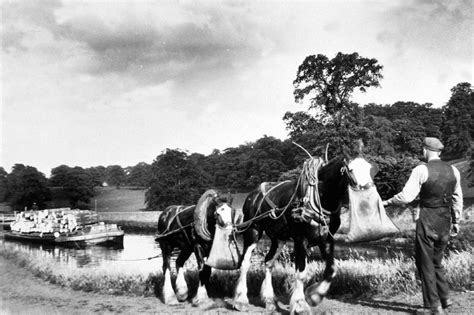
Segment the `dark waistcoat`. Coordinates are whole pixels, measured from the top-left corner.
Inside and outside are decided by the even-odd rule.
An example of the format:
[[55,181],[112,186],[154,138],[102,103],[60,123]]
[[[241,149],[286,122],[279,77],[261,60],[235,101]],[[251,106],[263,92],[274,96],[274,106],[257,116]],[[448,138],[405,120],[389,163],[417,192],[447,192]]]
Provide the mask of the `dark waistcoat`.
[[431,160],[426,165],[428,169],[428,180],[421,186],[420,197],[421,205],[428,208],[449,207],[452,205],[452,195],[453,195],[456,183],[456,179],[452,167],[447,163],[440,160]]

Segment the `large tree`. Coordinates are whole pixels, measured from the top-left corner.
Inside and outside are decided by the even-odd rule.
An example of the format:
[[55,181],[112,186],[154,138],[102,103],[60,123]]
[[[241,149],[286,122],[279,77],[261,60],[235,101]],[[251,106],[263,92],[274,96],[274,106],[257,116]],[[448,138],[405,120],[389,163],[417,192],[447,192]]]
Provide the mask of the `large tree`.
[[303,62],[298,68],[296,78],[293,83],[295,88],[294,93],[295,101],[300,102],[308,96],[310,99],[309,109],[323,110],[328,114],[341,121],[344,109],[348,108],[351,104],[350,100],[353,92],[357,89],[364,93],[368,87],[379,87],[379,80],[383,77],[381,73],[383,66],[379,65],[377,60],[360,56],[358,53],[346,54],[339,52],[332,60],[321,54],[307,56]]
[[442,127],[443,135],[443,142],[445,145],[444,153],[447,158],[458,158],[471,156],[471,144],[474,134],[474,93],[470,83],[464,82],[458,84],[451,89],[452,94],[449,101],[444,108],[444,113],[445,119]]
[[175,150],[167,149],[164,153],[158,156],[152,164],[151,173],[152,177],[150,182],[150,186],[145,195],[145,199],[148,210],[162,210],[167,206],[175,204],[195,204],[203,192],[210,187],[210,182],[202,168],[189,157],[187,153],[179,150]]
[[96,184],[90,171],[79,167],[72,168],[65,165],[60,166],[52,169],[49,181],[50,185],[62,188],[67,199],[72,207],[76,207],[79,202],[89,203],[91,198],[94,196],[94,188]]
[[7,200],[14,210],[21,210],[26,207],[30,208],[35,203],[41,208],[45,206],[46,201],[50,200],[51,193],[47,185],[47,180],[44,174],[40,172],[34,167],[21,164],[15,164],[12,169],[11,173],[7,174]]

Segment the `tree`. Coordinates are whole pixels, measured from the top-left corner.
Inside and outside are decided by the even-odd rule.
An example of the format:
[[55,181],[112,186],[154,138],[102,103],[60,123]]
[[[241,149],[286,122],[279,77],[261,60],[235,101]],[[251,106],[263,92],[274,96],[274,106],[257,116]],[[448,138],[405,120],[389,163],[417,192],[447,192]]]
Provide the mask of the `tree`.
[[379,80],[383,77],[381,73],[383,66],[379,65],[377,60],[361,57],[358,53],[346,54],[339,52],[333,59],[329,60],[329,58],[321,54],[308,56],[299,67],[297,73],[296,78],[293,83],[295,88],[294,92],[295,102],[301,102],[306,96],[310,96],[310,103],[309,108],[322,109],[331,116],[339,116],[339,122],[343,116],[341,111],[350,105],[350,99],[355,88],[364,93],[368,87],[379,87]]
[[162,210],[167,206],[175,204],[195,204],[203,192],[209,188],[210,183],[201,167],[190,158],[187,153],[179,150],[175,150],[167,149],[164,154],[159,155],[151,165],[151,171],[152,177],[150,182],[150,186],[145,195],[145,201],[149,210]]
[[0,167],[0,202],[4,202],[6,198],[7,194],[7,177],[8,173],[5,171],[3,167]]
[[48,182],[50,186],[57,187],[62,187],[66,185],[69,174],[71,170],[70,166],[65,165],[61,165],[57,167],[56,167],[51,170],[51,175]]
[[444,108],[444,113],[445,119],[442,126],[443,137],[442,137],[445,148],[443,152],[444,155],[449,158],[459,158],[471,156],[471,144],[474,134],[474,93],[470,83],[464,82],[458,84],[451,89],[452,94],[449,101]]
[[106,180],[108,184],[112,186],[116,186],[118,188],[125,183],[126,179],[126,175],[124,170],[121,166],[117,165],[111,165],[106,168]]
[[52,169],[49,181],[51,186],[62,187],[65,195],[72,207],[76,207],[79,202],[89,203],[91,198],[94,196],[94,188],[96,184],[89,170],[86,170],[80,167],[76,167],[72,168],[66,165],[62,165],[53,169]]
[[34,167],[21,164],[15,164],[12,169],[11,173],[7,175],[7,200],[14,210],[22,210],[26,207],[31,207],[35,202],[39,208],[43,208],[46,201],[50,200],[51,193],[47,185],[47,180],[45,176]]
[[91,198],[94,196],[94,182],[91,176],[87,171],[80,167],[74,167],[69,170],[66,180],[63,187],[66,195],[72,207],[76,207],[79,202],[89,203]]
[[107,172],[105,167],[103,166],[94,166],[96,167],[91,167],[84,170],[89,174],[89,175],[94,184],[94,186],[102,186],[105,181],[106,183],[106,174]]
[[144,162],[141,162],[136,165],[132,167],[127,168],[126,170],[127,184],[132,186],[143,187],[148,187],[151,177],[151,165],[148,164]]

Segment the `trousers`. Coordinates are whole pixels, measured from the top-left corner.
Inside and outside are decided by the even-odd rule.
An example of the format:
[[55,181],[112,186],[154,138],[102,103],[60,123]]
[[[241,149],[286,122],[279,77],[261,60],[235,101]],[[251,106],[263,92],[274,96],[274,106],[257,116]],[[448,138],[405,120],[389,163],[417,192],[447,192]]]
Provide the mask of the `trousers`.
[[446,207],[434,208],[426,208],[422,207],[420,210],[420,215],[416,225],[415,256],[416,266],[420,276],[423,296],[424,307],[429,308],[434,308],[441,305],[441,300],[447,300],[449,297],[449,287],[445,277],[445,272],[442,263],[443,256],[449,240],[450,224],[451,219],[450,214],[450,209]]

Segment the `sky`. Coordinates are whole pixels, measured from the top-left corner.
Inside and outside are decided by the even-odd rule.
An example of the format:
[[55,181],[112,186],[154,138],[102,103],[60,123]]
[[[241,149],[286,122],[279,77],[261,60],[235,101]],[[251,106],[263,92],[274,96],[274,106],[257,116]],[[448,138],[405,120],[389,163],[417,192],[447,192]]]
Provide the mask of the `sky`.
[[473,83],[473,5],[470,0],[310,1],[77,1],[3,1],[1,25],[2,49],[1,53],[0,166],[9,172],[15,163],[33,166],[49,177],[52,168],[62,165],[86,167],[102,165],[133,166],[140,162],[151,163],[168,148],[209,155],[214,149],[222,150],[255,141],[265,135],[286,140],[288,132],[282,119],[285,113],[307,110],[307,105],[294,103],[292,83],[298,67],[308,55],[322,54],[332,59],[337,53],[359,53],[362,57],[375,58],[383,66],[381,87],[368,89],[366,93],[354,93],[352,100],[362,105],[369,103],[392,104],[398,101],[412,101],[441,107],[449,100],[451,88],[461,82]]

